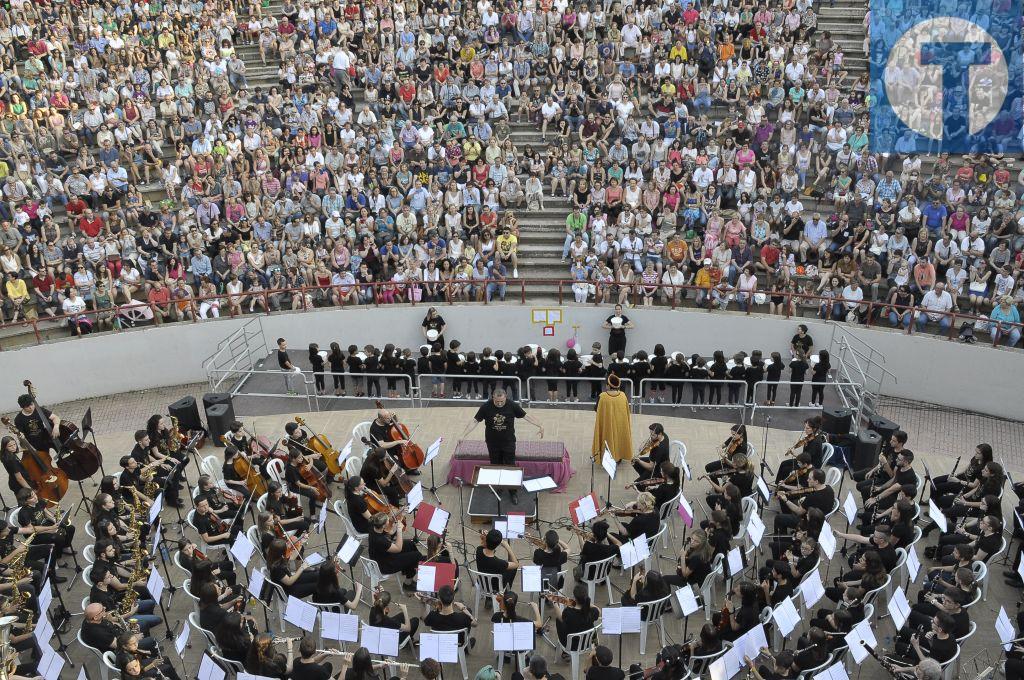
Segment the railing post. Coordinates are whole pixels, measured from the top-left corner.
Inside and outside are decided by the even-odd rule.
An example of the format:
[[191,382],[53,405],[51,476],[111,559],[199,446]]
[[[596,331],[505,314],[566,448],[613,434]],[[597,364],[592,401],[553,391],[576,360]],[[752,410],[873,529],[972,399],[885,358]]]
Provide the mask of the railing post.
[[558,296],[558,303],[560,307],[563,303],[563,296],[562,279],[557,280]]
[[263,289],[262,296],[266,315],[270,315],[271,313],[269,301],[269,291]]
[[952,316],[949,327],[947,331],[948,337],[949,340],[953,340],[957,335],[956,327],[957,323],[957,312],[951,312],[946,314],[951,314]]
[[525,306],[526,300],[526,284],[525,279],[520,279],[521,295],[521,304]]
[[865,322],[865,326],[869,328],[872,326],[873,319],[875,311],[876,301],[872,300],[868,302],[867,318]]

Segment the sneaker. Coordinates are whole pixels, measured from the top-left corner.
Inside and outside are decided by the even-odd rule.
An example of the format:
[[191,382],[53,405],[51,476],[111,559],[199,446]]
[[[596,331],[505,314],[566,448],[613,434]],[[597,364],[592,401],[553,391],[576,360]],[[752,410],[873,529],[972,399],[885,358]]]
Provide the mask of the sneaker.
[[518,268],[514,268],[513,271],[512,276],[513,274],[513,278],[519,278]]

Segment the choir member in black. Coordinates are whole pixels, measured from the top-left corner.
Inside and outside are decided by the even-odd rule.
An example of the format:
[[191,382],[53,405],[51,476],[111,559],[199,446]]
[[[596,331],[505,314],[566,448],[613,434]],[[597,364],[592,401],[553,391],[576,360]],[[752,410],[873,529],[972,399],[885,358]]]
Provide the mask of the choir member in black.
[[226,658],[244,664],[253,641],[255,628],[251,618],[234,611],[229,611],[224,616],[217,627],[212,631],[221,654]]
[[909,644],[898,637],[896,644],[896,654],[908,663],[915,663],[930,657],[941,664],[953,658],[959,648],[955,638],[952,633],[954,625],[953,618],[944,612],[939,612],[932,619],[926,633],[922,631],[910,634]]
[[632,465],[638,476],[637,481],[647,480],[655,476],[662,462],[670,460],[670,443],[663,426],[659,423],[652,423],[649,427],[649,438],[644,447],[645,451],[644,455],[634,458]]
[[495,623],[533,622],[535,635],[540,634],[543,630],[544,625],[542,621],[538,604],[534,602],[527,603],[533,617],[527,618],[517,613],[518,594],[510,589],[507,589],[497,597],[498,610],[493,613],[491,621]]
[[[307,498],[308,517],[312,518],[317,515],[319,503],[319,496],[317,488],[307,482],[300,469],[308,465],[307,459],[299,449],[290,447],[287,465],[285,465],[285,480],[291,493]],[[319,472],[315,471],[326,485],[328,477]]]
[[827,514],[832,511],[836,501],[834,489],[825,483],[825,473],[819,469],[812,469],[807,476],[807,486],[798,491],[779,490],[777,494],[779,499],[782,512],[776,516],[774,534],[787,533],[795,528],[799,523],[799,519],[811,508],[816,508]]
[[418,618],[409,616],[406,604],[398,604],[399,612],[395,615],[390,615],[391,601],[391,595],[385,591],[374,594],[374,601],[370,609],[368,621],[371,626],[399,630],[399,645],[404,645],[407,638],[415,635],[419,627],[420,622]]
[[383,494],[391,505],[399,506],[405,495],[396,479],[398,468],[389,461],[385,449],[378,446],[371,446],[361,466],[359,475],[367,487],[378,494]]
[[340,655],[341,651],[331,650],[318,651],[315,639],[309,636],[304,636],[299,645],[299,658],[294,660],[289,680],[329,680],[334,674],[333,664],[325,661],[331,656],[336,654]]
[[798,466],[798,459],[795,455],[799,447],[799,453],[807,454],[813,467],[821,467],[823,455],[823,445],[824,438],[821,432],[821,419],[818,415],[804,421],[803,433],[800,440],[786,452],[785,457],[776,470],[776,483],[780,483],[792,473]]
[[121,668],[121,678],[154,678],[160,680],[179,680],[179,675],[168,658],[161,655],[158,651],[154,653],[140,648],[140,636],[129,632],[118,637],[117,665]]
[[[631,520],[624,525],[620,524],[624,531],[615,535],[620,541],[625,542],[643,536],[650,538],[656,535],[660,529],[660,519],[655,509],[654,496],[648,492],[640,492],[635,501],[626,505],[624,512],[633,516]],[[618,512],[624,511],[613,511],[613,516],[618,521]]]
[[835,577],[833,586],[825,588],[825,595],[837,603],[842,596],[843,591],[850,586],[857,586],[862,588],[866,591],[871,591],[881,586],[885,581],[888,572],[878,551],[874,550],[866,550],[854,564],[851,570],[841,576]]
[[572,599],[569,604],[563,605],[557,602],[552,603],[556,625],[556,631],[562,645],[567,648],[568,636],[592,629],[600,616],[600,610],[591,603],[586,584],[578,583],[574,586]]
[[261,633],[254,638],[253,643],[250,647],[244,665],[246,671],[251,674],[277,678],[285,680],[292,669],[294,658],[294,640],[290,638],[285,638],[286,654],[282,654],[275,649],[274,644],[275,638],[269,633]]
[[284,539],[275,539],[268,547],[266,558],[270,579],[283,588],[286,594],[301,599],[313,594],[317,588],[317,576],[304,561],[299,561],[297,567],[293,570],[290,564],[291,560],[286,556],[288,545]]
[[213,575],[222,580],[230,586],[235,586],[237,580],[233,559],[214,560],[200,551],[196,545],[186,539],[180,539],[178,543],[179,555],[178,559],[181,566],[191,574],[194,574],[198,566],[207,562],[211,563]]
[[[716,483],[717,476],[709,476],[709,480],[713,493],[708,496],[706,501],[709,508],[713,508],[721,496],[726,495],[725,490],[728,485],[734,486],[738,491],[740,497],[749,496],[753,491],[755,475],[753,465],[745,454],[737,453],[732,457],[732,466],[728,471],[725,483]],[[719,475],[724,474],[728,470],[722,470]]]
[[606,373],[603,363],[603,358],[600,353],[593,353],[589,363],[583,368],[582,377],[589,378],[590,390],[589,402],[596,402],[605,381]]
[[28,553],[28,559],[48,561],[50,574],[56,584],[65,581],[64,577],[57,577],[52,571],[57,558],[63,554],[71,554],[76,527],[69,525],[58,526],[57,519],[49,509],[48,502],[39,498],[34,490],[21,488],[16,494],[16,499],[19,506],[16,516],[18,527],[17,533],[24,536],[35,534]]
[[[425,607],[423,622],[434,632],[442,632],[463,631],[476,625],[476,621],[464,603],[455,601],[455,592],[451,585],[444,585],[437,592],[436,602],[424,601]],[[475,644],[475,637],[470,637],[469,646],[471,650]],[[460,634],[459,645],[465,644],[464,634]]]
[[208,546],[226,546],[231,544],[242,527],[242,522],[232,523],[232,518],[223,519],[214,513],[206,499],[201,498],[196,503],[193,521],[196,530]]
[[369,428],[369,436],[372,443],[390,453],[391,457],[396,460],[405,467],[407,473],[414,475],[420,474],[419,470],[406,467],[401,461],[401,456],[395,454],[410,440],[392,437],[391,425],[395,418],[393,413],[384,409],[379,409]]
[[371,530],[368,540],[368,552],[370,558],[377,562],[382,574],[390,574],[402,572],[405,578],[403,586],[408,589],[414,587],[417,567],[423,558],[414,542],[403,538],[406,527],[404,518],[399,521],[393,521],[384,513],[376,513],[371,520]]
[[340,565],[336,557],[321,563],[318,567],[316,589],[311,598],[313,602],[324,604],[337,604],[339,609],[343,608],[343,613],[350,612],[358,606],[362,590],[362,584],[356,581],[354,591],[341,588],[339,577]]
[[553,530],[548,530],[543,539],[544,546],[535,548],[532,558],[534,564],[541,566],[542,588],[560,590],[564,584],[564,577],[559,575],[562,568],[568,561],[568,545],[560,539],[557,532]]
[[[762,590],[750,582],[742,581],[734,585],[725,602],[723,610],[714,614],[713,621],[722,631],[722,636],[725,640],[734,641],[759,623],[759,616],[762,603]],[[732,601],[734,597],[738,597],[739,601],[738,605]],[[728,623],[722,623],[727,611]]]
[[598,520],[591,525],[590,532],[591,536],[586,539],[582,546],[579,558],[579,568],[583,572],[588,564],[598,562],[619,554],[618,546],[622,544],[617,538],[609,533],[609,524],[603,520]]
[[940,536],[940,544],[936,551],[934,546],[930,546],[924,551],[929,558],[939,559],[943,564],[952,563],[953,559],[952,555],[954,546],[961,543],[969,543],[975,550],[975,559],[988,563],[990,557],[1001,549],[1004,540],[1002,536],[1003,524],[1002,519],[994,515],[989,515],[981,519],[974,531],[963,528]]
[[56,450],[57,447],[52,433],[59,432],[60,418],[49,410],[41,407],[41,411],[37,411],[33,397],[28,394],[19,395],[18,402],[20,410],[14,419],[14,426],[22,433],[29,444],[39,451],[45,451]]
[[733,467],[731,463],[733,456],[739,454],[746,455],[748,446],[747,432],[744,424],[733,424],[730,429],[730,435],[723,443],[719,451],[719,459],[705,465],[705,472],[710,475],[724,471],[728,472]]
[[15,493],[23,488],[30,489],[34,488],[33,483],[27,471],[21,461],[22,454],[17,439],[12,436],[4,436],[0,441],[0,460],[8,475],[8,485],[11,491]]
[[299,534],[307,532],[310,526],[310,521],[303,517],[301,509],[297,501],[293,496],[289,496],[290,501],[286,501],[285,493],[281,484],[275,480],[268,483],[268,493],[266,505],[267,511],[273,514],[286,531],[293,531]]
[[914,455],[910,450],[903,449],[896,455],[894,475],[888,483],[875,489],[874,494],[864,500],[864,514],[868,515],[888,509],[896,502],[898,494],[902,492],[905,487],[913,487],[916,493],[917,476],[912,467]]
[[[124,624],[115,611],[107,610],[102,604],[90,603],[85,607],[81,635],[82,640],[87,645],[101,651],[115,651],[117,638],[126,631]],[[157,647],[156,641],[150,637],[144,637],[139,643],[140,647],[149,651],[156,651]]]
[[857,483],[857,489],[861,492],[862,501],[866,499],[891,481],[896,471],[896,459],[898,454],[905,450],[905,445],[908,439],[907,433],[901,430],[896,430],[890,437],[889,442],[884,442],[876,465],[868,469],[854,472],[853,478]]
[[681,587],[688,584],[700,588],[711,571],[711,565],[714,555],[714,551],[704,530],[695,528],[688,534],[686,546],[679,552],[675,575],[664,575],[665,582],[673,586]]
[[970,622],[968,612],[965,607],[973,602],[978,593],[978,585],[973,571],[968,567],[957,568],[953,583],[940,582],[939,588],[931,592],[919,591],[918,602],[912,606],[908,621],[910,629],[919,629],[928,625],[930,618],[941,611],[951,615],[954,623],[953,634],[957,639],[969,633]]
[[636,606],[660,600],[670,594],[669,587],[660,572],[654,571],[644,572],[638,569],[634,574],[629,587],[622,597],[622,606]]
[[657,477],[661,478],[666,481],[656,484],[648,484],[645,489],[654,495],[655,503],[655,508],[660,512],[662,506],[676,498],[680,491],[681,477],[681,470],[670,461],[666,460],[661,463],[658,469]]
[[611,649],[603,645],[598,645],[591,651],[591,660],[590,665],[586,671],[585,680],[625,680],[625,674],[623,670],[617,666],[613,665],[614,657]]
[[713,510],[709,516],[706,529],[709,541],[713,548],[715,554],[719,554],[726,555],[729,551],[733,533],[733,528],[727,513],[722,510]]
[[[498,574],[502,576],[503,586],[508,589],[512,584],[520,564],[508,541],[503,538],[501,532],[495,529],[485,532],[481,532],[481,543],[476,550],[476,571],[487,574]],[[496,552],[500,546],[505,552],[505,559],[498,557]]]

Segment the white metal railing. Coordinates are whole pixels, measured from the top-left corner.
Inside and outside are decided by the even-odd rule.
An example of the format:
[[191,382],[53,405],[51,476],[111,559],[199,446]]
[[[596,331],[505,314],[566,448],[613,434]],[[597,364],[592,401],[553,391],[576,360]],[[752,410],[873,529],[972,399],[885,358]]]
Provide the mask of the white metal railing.
[[[597,388],[596,392],[600,393],[607,381],[607,377],[558,377],[534,376],[527,379],[527,385],[529,392],[527,401],[536,406],[544,404],[557,405],[577,403],[596,404],[596,397],[592,398],[595,382]],[[635,395],[633,395],[634,381],[629,378],[623,378],[621,382],[620,388],[629,398],[632,407]],[[555,381],[558,394],[556,399],[548,399],[548,381]],[[576,401],[570,401],[569,386],[575,386]],[[585,397],[578,396],[581,391],[585,393]]]
[[[746,398],[747,382],[739,380],[684,379],[646,378],[641,381],[641,392],[635,409],[638,414],[642,414],[645,406],[644,398],[648,389],[661,384],[668,386],[669,401],[662,403],[646,403],[648,407],[659,406],[688,407],[692,410],[699,408],[733,409],[740,410],[747,408]],[[673,394],[673,386],[677,387],[680,400],[676,401]]]

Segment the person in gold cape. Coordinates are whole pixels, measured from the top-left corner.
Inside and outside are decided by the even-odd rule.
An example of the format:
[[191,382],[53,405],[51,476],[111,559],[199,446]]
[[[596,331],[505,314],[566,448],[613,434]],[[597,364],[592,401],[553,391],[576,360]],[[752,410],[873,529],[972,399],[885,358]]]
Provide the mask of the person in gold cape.
[[592,454],[599,463],[606,442],[615,462],[632,460],[633,452],[629,400],[626,394],[620,390],[620,378],[612,373],[607,380],[608,389],[599,395],[596,407],[597,414],[595,424],[592,448]]

